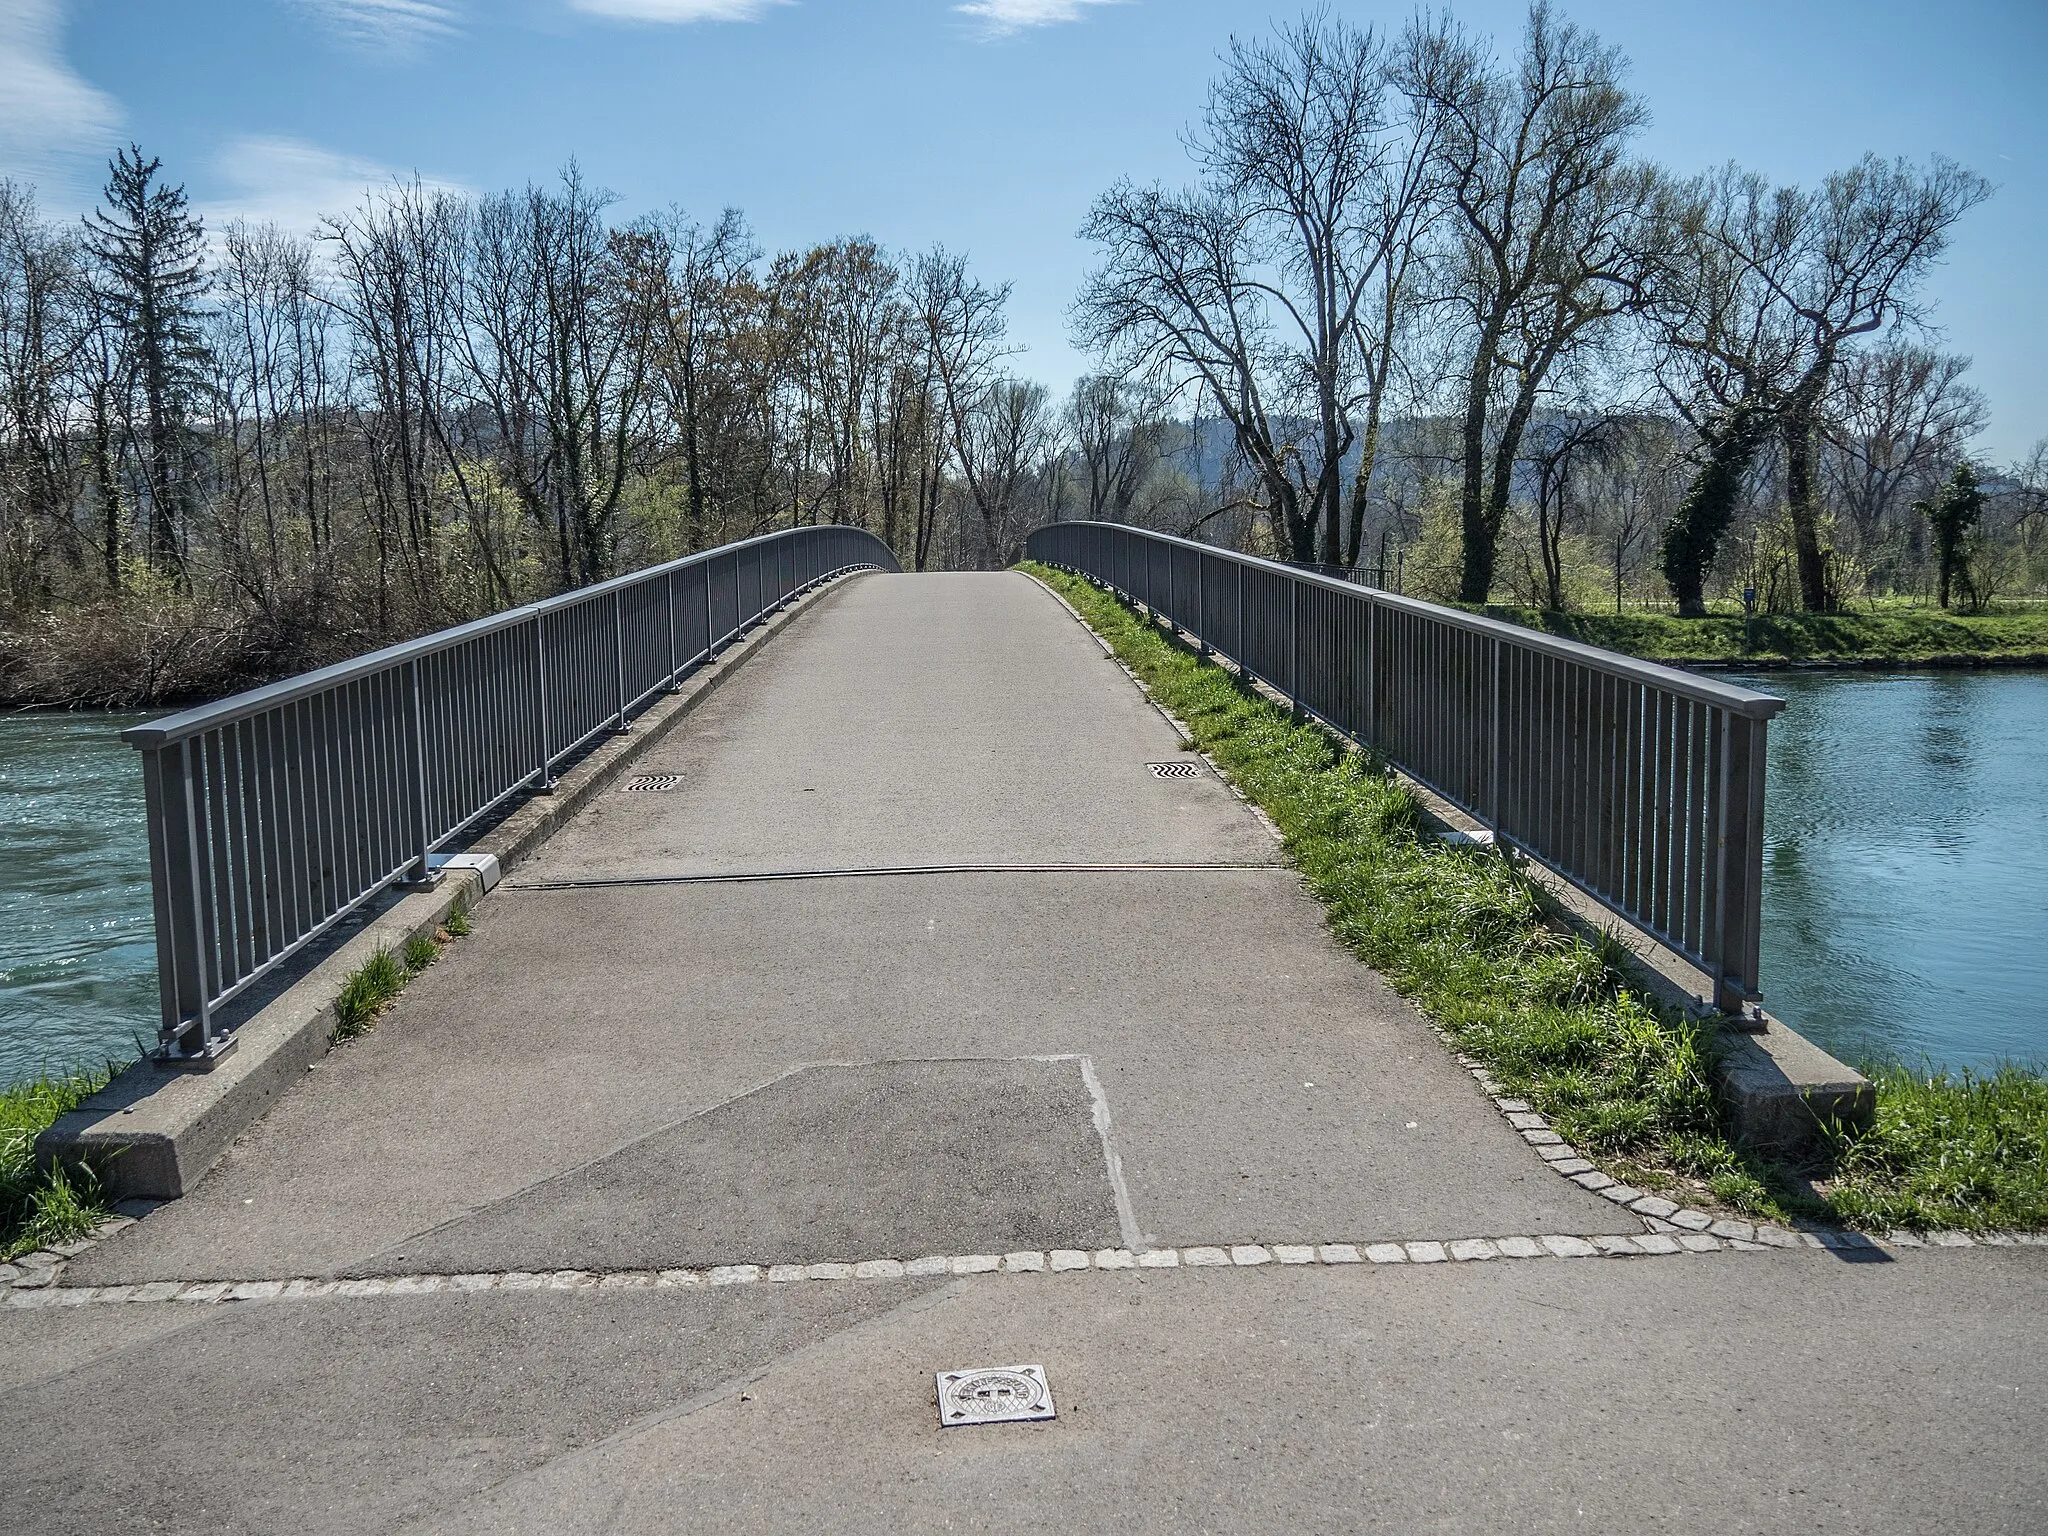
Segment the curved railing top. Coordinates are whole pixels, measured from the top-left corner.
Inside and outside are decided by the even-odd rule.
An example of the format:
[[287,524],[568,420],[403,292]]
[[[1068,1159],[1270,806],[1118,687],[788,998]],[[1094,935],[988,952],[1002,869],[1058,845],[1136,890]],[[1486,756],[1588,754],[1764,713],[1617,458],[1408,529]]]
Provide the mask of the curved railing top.
[[1786,700],[1686,670],[1644,660],[1458,608],[1367,587],[1293,565],[1173,535],[1123,525],[1079,520],[1048,524],[1033,533],[1070,528],[1108,528],[1265,569],[1293,580],[1354,596],[1363,594],[1375,603],[1428,616],[1435,621],[1584,664],[1754,719],[1767,720],[1784,711]]
[[833,524],[779,530],[651,566],[416,638],[127,728],[121,740],[139,749],[161,747],[249,715],[312,696],[356,678],[370,676],[398,664],[454,648],[479,637],[533,622],[536,617],[583,603],[616,590],[630,589],[654,577],[732,556],[753,548],[825,531],[858,536],[872,543],[876,566],[891,572],[901,568],[889,546],[867,530]]

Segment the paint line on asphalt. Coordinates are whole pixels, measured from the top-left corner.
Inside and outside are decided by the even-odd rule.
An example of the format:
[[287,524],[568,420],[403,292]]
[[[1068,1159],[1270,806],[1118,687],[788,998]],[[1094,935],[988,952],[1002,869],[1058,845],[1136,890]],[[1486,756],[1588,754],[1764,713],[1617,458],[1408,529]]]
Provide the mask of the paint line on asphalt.
[[506,882],[502,889],[534,891],[761,883],[970,874],[1033,874],[1257,872],[1283,874],[1298,880],[1298,872],[1284,865],[1235,861],[1184,862],[1110,861],[1067,863],[969,863],[613,877]]

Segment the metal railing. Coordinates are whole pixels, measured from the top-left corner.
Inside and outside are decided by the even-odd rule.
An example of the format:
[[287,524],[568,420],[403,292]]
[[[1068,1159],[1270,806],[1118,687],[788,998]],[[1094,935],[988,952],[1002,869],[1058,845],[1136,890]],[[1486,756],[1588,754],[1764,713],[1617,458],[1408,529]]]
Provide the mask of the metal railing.
[[899,569],[886,544],[861,529],[832,526],[789,530],[712,550],[411,641],[124,731],[143,759],[162,1016],[158,1060],[207,1063],[232,1042],[215,1017],[220,1007],[389,885],[434,881],[433,853],[517,793],[550,789],[556,765],[627,721],[754,625],[807,588],[856,569]]
[[1109,524],[1061,523],[1038,529],[1026,542],[1030,558],[1091,578],[1153,611],[1292,700],[1295,707],[1369,748],[1490,827],[1495,833],[1703,970],[1714,981],[1716,1005],[1732,1012],[1757,999],[1767,722],[1784,708],[1783,700],[1505,623],[1164,535]]

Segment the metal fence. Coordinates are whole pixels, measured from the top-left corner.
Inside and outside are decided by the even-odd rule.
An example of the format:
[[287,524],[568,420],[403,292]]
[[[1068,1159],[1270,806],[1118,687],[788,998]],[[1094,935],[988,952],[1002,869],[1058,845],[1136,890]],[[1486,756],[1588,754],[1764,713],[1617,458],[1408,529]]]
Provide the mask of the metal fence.
[[1147,607],[1288,697],[1296,707],[1359,742],[1491,827],[1500,841],[1516,846],[1713,977],[1717,1004],[1730,1012],[1757,998],[1767,724],[1785,705],[1777,698],[1500,622],[1180,539],[1109,524],[1064,522],[1036,530],[1026,545],[1031,558],[1084,575]]
[[515,794],[551,787],[553,769],[605,732],[616,730],[748,629],[807,588],[856,569],[898,569],[887,546],[863,530],[831,526],[791,530],[720,548],[445,631],[127,730],[123,738],[143,755],[161,1002],[159,1061],[207,1063],[232,1041],[214,1018],[220,1006],[391,884],[433,880],[432,854]]

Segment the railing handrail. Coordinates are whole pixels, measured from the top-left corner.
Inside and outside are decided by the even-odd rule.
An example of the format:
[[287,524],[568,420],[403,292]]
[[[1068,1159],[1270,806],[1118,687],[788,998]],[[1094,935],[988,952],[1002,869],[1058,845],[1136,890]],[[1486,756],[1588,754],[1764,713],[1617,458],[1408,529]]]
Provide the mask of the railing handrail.
[[138,749],[163,746],[199,733],[321,692],[342,683],[377,673],[397,664],[441,652],[480,636],[532,622],[537,617],[701,563],[785,538],[792,532],[849,525],[823,524],[778,530],[649,566],[375,650],[124,729],[121,740]]
[[1786,706],[1776,697],[1494,619],[1189,539],[1119,524],[1079,520],[1044,525],[1026,539],[1030,556],[1082,574],[1133,601],[1287,698],[1298,718],[1315,717],[1477,818],[1503,847],[1517,848],[1708,974],[1717,1005],[1732,1012],[1759,998],[1764,782],[1769,721]]
[[1157,531],[1082,519],[1069,519],[1041,526],[1047,529],[1110,527],[1168,544],[1178,545],[1216,557],[1261,567],[1298,581],[1419,614],[1481,634],[1600,668],[1616,676],[1636,680],[1759,720],[1769,720],[1785,710],[1786,700],[1733,684],[1454,607],[1351,582],[1295,565]]
[[149,835],[161,1013],[159,1061],[210,1063],[234,1041],[215,1013],[393,884],[431,885],[441,851],[519,794],[549,792],[557,769],[606,732],[625,732],[636,715],[798,595],[853,571],[900,569],[888,546],[865,528],[827,523],[783,529],[646,568],[146,723],[123,733],[141,759]]

